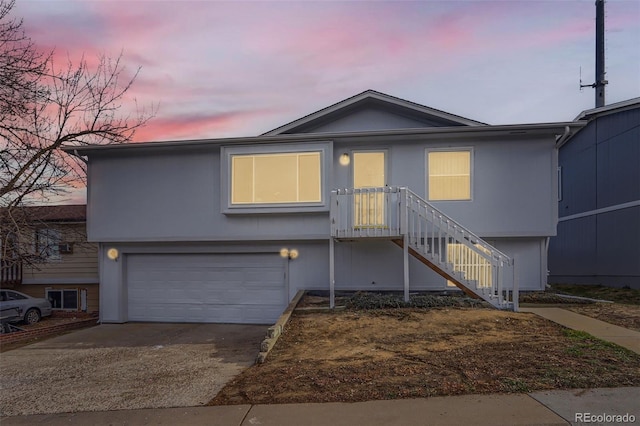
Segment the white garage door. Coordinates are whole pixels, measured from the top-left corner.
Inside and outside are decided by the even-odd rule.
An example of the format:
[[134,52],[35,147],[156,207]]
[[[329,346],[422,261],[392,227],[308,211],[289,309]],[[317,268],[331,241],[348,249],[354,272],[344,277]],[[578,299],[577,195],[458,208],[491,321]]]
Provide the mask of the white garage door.
[[276,254],[135,254],[127,256],[128,321],[183,322],[213,322],[267,324],[275,322],[287,305],[287,297],[285,285],[285,261]]

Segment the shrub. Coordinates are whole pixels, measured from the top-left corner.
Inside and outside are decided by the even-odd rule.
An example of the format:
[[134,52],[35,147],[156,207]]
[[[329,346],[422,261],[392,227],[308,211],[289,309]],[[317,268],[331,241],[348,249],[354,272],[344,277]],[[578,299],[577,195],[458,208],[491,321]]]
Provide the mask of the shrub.
[[378,309],[401,308],[428,308],[451,307],[482,307],[487,305],[482,301],[464,296],[450,295],[435,295],[423,294],[411,295],[408,303],[404,302],[403,297],[397,294],[374,293],[368,292],[356,292],[346,303],[347,307],[351,309],[362,310]]

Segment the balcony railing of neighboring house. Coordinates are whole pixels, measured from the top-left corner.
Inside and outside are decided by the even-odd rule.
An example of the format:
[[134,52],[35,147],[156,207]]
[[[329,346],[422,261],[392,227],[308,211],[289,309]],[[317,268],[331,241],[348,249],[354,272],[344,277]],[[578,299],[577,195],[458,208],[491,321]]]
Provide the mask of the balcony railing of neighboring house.
[[2,259],[4,260],[0,260],[0,287],[7,288],[22,284],[22,262],[14,260]]
[[[406,251],[466,292],[480,297],[499,309],[518,309],[518,287],[515,279],[513,259],[497,249],[405,187],[380,187],[376,188],[340,189],[332,191],[331,204],[331,237],[337,240],[346,240],[368,238],[384,238],[392,240],[402,247],[408,246]],[[405,260],[405,297],[408,298],[408,265]]]

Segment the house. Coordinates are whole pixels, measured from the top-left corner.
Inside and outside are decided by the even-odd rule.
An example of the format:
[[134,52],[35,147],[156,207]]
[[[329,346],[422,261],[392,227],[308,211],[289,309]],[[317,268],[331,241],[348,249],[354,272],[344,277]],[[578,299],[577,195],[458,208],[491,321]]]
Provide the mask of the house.
[[88,164],[88,240],[99,244],[102,322],[142,321],[272,323],[300,289],[340,290],[401,290],[407,298],[410,291],[447,289],[453,284],[504,309],[517,308],[517,290],[541,290],[546,282],[546,249],[549,238],[555,234],[557,221],[557,138],[565,138],[584,124],[577,122],[493,126],[369,90],[261,135],[251,137],[66,147],[67,152],[84,157]]
[[[86,242],[86,205],[52,205],[50,206],[31,206],[13,210],[13,219],[20,224],[20,231],[12,232],[1,240],[6,242],[18,239],[29,248],[30,254],[28,261],[12,261],[8,251],[2,261],[3,268],[0,280],[0,285],[4,288],[10,288],[34,297],[47,298],[55,310],[95,312],[99,310],[98,251],[97,244]],[[24,256],[20,258],[27,260]]]
[[582,112],[576,119],[589,122],[585,127],[565,140],[559,149],[559,173],[561,177],[561,190],[558,203],[559,214],[558,235],[551,240],[549,256],[550,283],[598,284],[617,287],[628,286],[640,290],[640,97]]

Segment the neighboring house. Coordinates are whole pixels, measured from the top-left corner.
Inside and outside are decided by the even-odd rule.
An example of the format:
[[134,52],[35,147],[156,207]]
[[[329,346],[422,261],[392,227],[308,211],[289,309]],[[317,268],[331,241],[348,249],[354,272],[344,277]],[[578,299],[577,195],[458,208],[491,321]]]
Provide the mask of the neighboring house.
[[558,204],[559,216],[558,235],[551,240],[549,256],[550,283],[598,284],[618,287],[627,286],[640,289],[640,97],[630,100],[584,111],[575,120],[589,121],[587,126],[566,140],[559,149],[559,169],[562,185]]
[[99,245],[101,296],[100,316],[103,322],[147,321],[273,323],[298,290],[402,290],[407,298],[409,291],[447,289],[452,284],[484,298],[500,308],[512,309],[514,281],[524,290],[542,290],[546,282],[546,247],[557,226],[557,139],[584,126],[579,122],[492,126],[373,91],[367,91],[259,136],[114,145],[66,147],[67,152],[85,157],[88,163],[88,237]]
[[97,244],[86,242],[86,205],[57,205],[55,206],[31,206],[16,210],[21,217],[19,221],[26,224],[20,232],[21,236],[31,248],[33,255],[29,262],[13,262],[8,259],[2,259],[3,272],[0,276],[0,286],[13,289],[34,297],[46,298],[50,301],[54,310],[95,312],[99,309],[98,253]]

